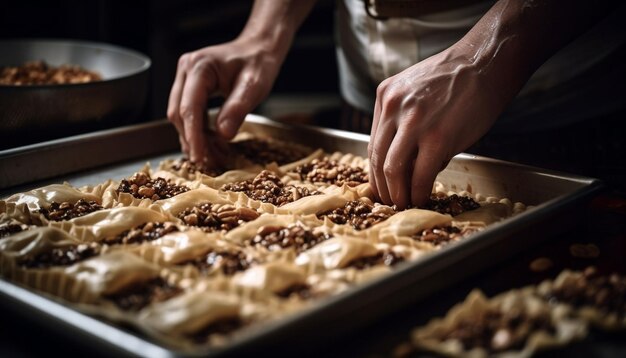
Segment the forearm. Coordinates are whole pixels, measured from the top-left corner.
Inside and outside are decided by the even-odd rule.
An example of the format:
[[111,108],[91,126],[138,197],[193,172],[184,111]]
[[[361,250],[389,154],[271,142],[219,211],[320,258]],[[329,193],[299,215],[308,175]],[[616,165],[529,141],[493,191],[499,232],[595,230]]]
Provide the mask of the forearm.
[[298,29],[310,12],[316,0],[256,0],[247,23],[242,32],[240,38],[252,39],[263,42],[267,47],[268,51],[273,51],[282,57],[286,56],[295,35]]
[[464,56],[470,65],[475,67],[482,77],[486,77],[485,86],[504,104],[514,97],[536,69],[556,52],[600,20],[608,12],[610,1],[601,0],[593,2],[576,0],[499,0],[452,50],[455,56]]

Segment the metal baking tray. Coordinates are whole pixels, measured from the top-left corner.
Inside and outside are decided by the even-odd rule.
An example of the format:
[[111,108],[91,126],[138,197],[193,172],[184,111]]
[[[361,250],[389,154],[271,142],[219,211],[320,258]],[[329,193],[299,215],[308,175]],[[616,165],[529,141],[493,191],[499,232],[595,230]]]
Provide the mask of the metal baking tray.
[[[302,346],[309,353],[317,347],[334,344],[342,336],[355,329],[364,327],[389,314],[449,287],[549,238],[551,234],[564,230],[568,222],[583,215],[582,204],[602,188],[602,183],[596,179],[555,172],[467,154],[458,154],[437,179],[455,190],[466,190],[488,196],[504,197],[534,206],[524,213],[492,225],[468,239],[455,243],[417,260],[398,265],[389,275],[364,283],[333,297],[325,299],[298,313],[261,325],[251,327],[222,348],[201,348],[191,351],[172,350],[137,333],[73,310],[55,300],[6,281],[0,280],[0,299],[15,310],[35,318],[45,325],[60,326],[72,337],[81,336],[98,348],[125,355],[160,357],[189,356],[237,356],[242,354],[268,352],[285,354],[302,352]],[[163,158],[179,156],[177,136],[173,127],[166,120],[93,133],[0,152],[0,197],[54,182],[66,181],[75,186],[95,184],[110,178],[119,180],[131,174],[148,161],[155,167]],[[336,130],[283,124],[257,115],[248,115],[242,129],[260,135],[270,135],[326,150],[366,155],[369,136]]]

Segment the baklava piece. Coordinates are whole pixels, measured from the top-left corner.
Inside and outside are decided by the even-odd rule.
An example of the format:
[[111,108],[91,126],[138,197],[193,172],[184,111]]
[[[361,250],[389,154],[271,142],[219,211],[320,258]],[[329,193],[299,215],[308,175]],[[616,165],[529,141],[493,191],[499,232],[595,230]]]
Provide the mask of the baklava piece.
[[397,212],[391,207],[377,203],[373,204],[360,200],[348,201],[343,207],[338,208],[318,214],[319,219],[326,217],[337,225],[350,224],[355,230],[364,230],[387,219]]
[[258,230],[256,235],[248,243],[253,246],[261,246],[270,251],[277,251],[293,247],[297,253],[301,253],[326,240],[332,237],[328,234],[321,232],[316,232],[303,226],[298,223],[294,223],[286,226],[263,226]]
[[336,160],[331,160],[328,156],[321,159],[315,159],[308,163],[299,165],[295,168],[294,172],[299,176],[300,180],[315,183],[324,183],[330,185],[343,186],[341,185],[356,186],[368,182],[368,176],[364,169],[360,167],[352,166],[348,164],[343,164]]
[[113,237],[103,239],[103,243],[110,245],[120,245],[137,244],[148,241],[153,241],[178,230],[177,226],[171,222],[147,222],[145,223],[123,232]]
[[276,174],[268,170],[264,170],[253,179],[230,184],[223,185],[219,190],[237,192],[242,192],[252,199],[266,203],[270,203],[276,206],[281,206],[307,196],[321,194],[321,192],[315,190],[311,190],[307,188],[284,184]]
[[538,291],[541,296],[553,304],[561,303],[571,305],[580,317],[602,328],[611,329],[626,328],[626,277],[615,273],[608,275],[601,275],[595,267],[589,267],[582,272],[563,271],[554,281],[546,281],[539,285]]
[[88,201],[84,199],[80,199],[74,203],[66,201],[60,203],[56,202],[52,202],[48,208],[40,208],[39,211],[47,219],[53,221],[63,221],[86,215],[95,211],[102,210],[103,208],[99,203],[93,200]]
[[135,284],[113,294],[103,296],[107,299],[112,301],[121,309],[125,311],[138,311],[151,304],[165,301],[174,297],[184,292],[180,287],[169,283],[161,277],[158,277],[153,279]]
[[134,175],[127,179],[122,180],[117,189],[117,193],[129,193],[134,197],[140,199],[149,199],[153,201],[167,199],[188,191],[190,190],[187,186],[177,185],[161,177],[153,179],[147,174],[144,172],[136,172]]
[[259,217],[259,213],[254,209],[243,207],[238,207],[228,204],[220,204],[204,203],[204,204],[192,207],[178,213],[177,217],[182,220],[185,225],[198,227],[207,232],[224,231],[229,231],[246,222],[251,221]]

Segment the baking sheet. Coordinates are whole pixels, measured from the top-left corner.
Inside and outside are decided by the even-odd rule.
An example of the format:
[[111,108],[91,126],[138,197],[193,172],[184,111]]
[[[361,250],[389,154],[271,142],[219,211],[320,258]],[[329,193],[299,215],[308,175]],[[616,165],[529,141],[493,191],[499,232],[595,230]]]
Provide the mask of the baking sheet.
[[[79,313],[46,298],[5,281],[0,281],[0,294],[6,303],[21,308],[23,312],[36,316],[45,324],[63,324],[69,334],[86,336],[100,347],[138,356],[219,356],[276,351],[297,353],[305,343],[308,348],[320,342],[330,342],[353,329],[370,323],[407,305],[412,304],[542,241],[552,233],[563,229],[563,223],[576,218],[578,205],[600,189],[601,183],[595,179],[565,174],[460,153],[453,159],[448,167],[438,178],[452,189],[479,192],[486,196],[506,197],[535,207],[513,218],[494,224],[471,238],[451,245],[418,260],[398,265],[391,274],[360,285],[338,295],[322,300],[308,309],[269,323],[250,327],[223,349],[201,349],[183,352],[170,350],[133,333]],[[75,186],[99,183],[110,178],[119,180],[131,174],[149,160],[155,168],[163,158],[181,155],[176,150],[178,143],[174,128],[165,121],[151,123],[89,134],[37,145],[0,152],[0,197],[53,182],[67,181]],[[249,115],[242,129],[261,135],[273,135],[310,146],[365,155],[369,136],[329,129],[281,124],[256,115]]]

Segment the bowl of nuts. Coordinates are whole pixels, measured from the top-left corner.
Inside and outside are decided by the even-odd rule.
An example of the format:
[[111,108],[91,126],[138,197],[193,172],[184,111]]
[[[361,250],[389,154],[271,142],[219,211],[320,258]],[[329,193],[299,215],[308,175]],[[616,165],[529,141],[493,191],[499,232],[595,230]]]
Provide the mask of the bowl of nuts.
[[148,91],[148,74],[151,64],[150,59],[139,52],[108,44],[68,40],[30,40],[0,40],[0,149],[32,143],[38,141],[99,129],[135,120],[144,108]]

